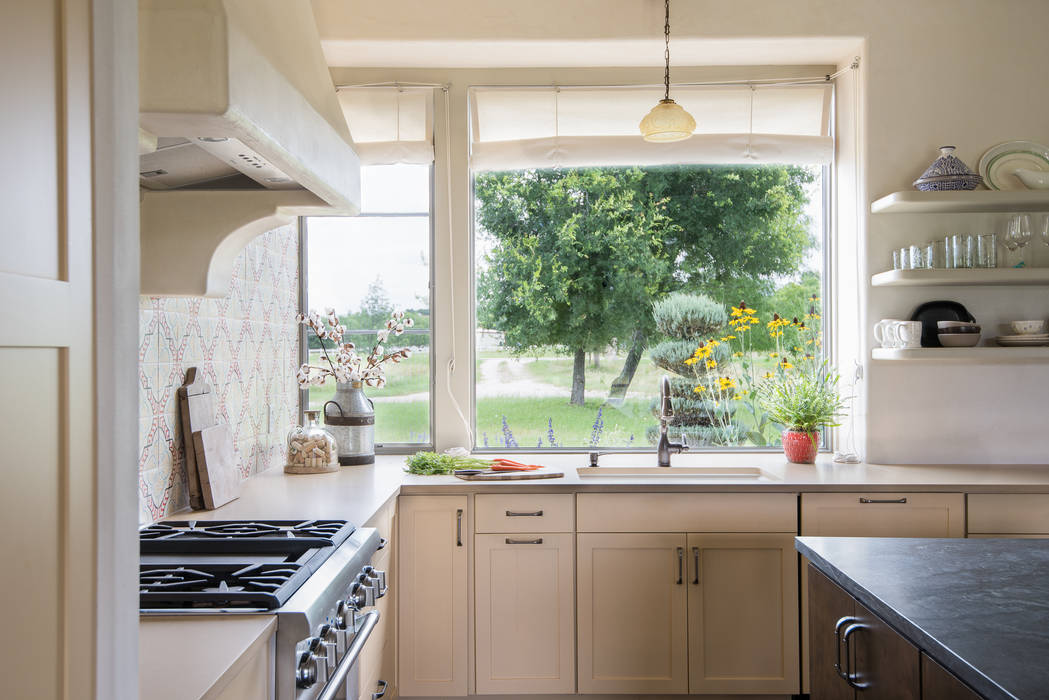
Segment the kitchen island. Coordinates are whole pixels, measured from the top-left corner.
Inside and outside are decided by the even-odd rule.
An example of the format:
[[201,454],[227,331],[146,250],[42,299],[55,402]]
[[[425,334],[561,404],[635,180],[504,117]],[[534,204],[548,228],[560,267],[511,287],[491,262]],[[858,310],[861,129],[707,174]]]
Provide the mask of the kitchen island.
[[[798,537],[795,546],[810,562],[810,614],[813,697],[850,697],[853,689],[864,687],[863,697],[934,698],[944,697],[1049,698],[1049,606],[1049,539],[934,539]],[[956,688],[947,694],[932,686],[941,678]],[[833,667],[840,660],[840,673]]]

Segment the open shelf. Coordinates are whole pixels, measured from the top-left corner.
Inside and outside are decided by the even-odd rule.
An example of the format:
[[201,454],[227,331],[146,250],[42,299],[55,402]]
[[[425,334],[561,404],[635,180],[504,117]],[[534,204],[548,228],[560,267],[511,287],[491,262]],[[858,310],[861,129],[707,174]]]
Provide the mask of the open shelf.
[[1035,191],[991,191],[987,190],[932,192],[915,191],[894,192],[871,203],[871,213],[969,213],[994,212],[1049,211],[1049,190]]
[[946,286],[1026,286],[1049,285],[1049,268],[976,268],[972,269],[892,270],[872,275],[871,282],[873,287]]
[[968,348],[922,348],[910,349],[888,348],[876,348],[872,350],[872,359],[876,361],[902,361],[971,364],[1049,363],[1049,347],[1014,347],[980,346]]

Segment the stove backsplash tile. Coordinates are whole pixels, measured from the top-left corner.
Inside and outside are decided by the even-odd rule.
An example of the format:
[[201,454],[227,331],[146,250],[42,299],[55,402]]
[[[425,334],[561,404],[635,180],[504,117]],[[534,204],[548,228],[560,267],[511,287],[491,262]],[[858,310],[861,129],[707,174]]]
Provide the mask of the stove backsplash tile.
[[[298,419],[298,390],[293,376],[297,365],[298,260],[297,235],[294,226],[286,226],[262,235],[249,244],[237,259],[230,293],[223,299],[163,297],[140,297],[139,383],[140,387],[139,520],[145,525],[189,507],[176,394],[188,367],[198,366],[214,389],[217,418],[232,425],[239,464],[245,476],[284,462],[285,436]],[[274,430],[269,431],[271,411]]]

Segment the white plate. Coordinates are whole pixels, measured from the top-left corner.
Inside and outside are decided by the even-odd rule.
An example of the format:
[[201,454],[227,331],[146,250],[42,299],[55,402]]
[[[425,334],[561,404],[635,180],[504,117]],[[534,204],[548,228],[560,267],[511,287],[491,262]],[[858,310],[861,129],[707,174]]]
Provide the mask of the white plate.
[[1021,335],[1004,335],[998,336],[999,339],[1006,340],[1049,340],[1049,334],[1023,334]]
[[1049,147],[1031,141],[1010,141],[996,145],[984,153],[980,160],[978,169],[988,187],[994,190],[1028,190],[1015,173],[1018,169],[1025,169],[1049,172]]
[[997,342],[1000,346],[1013,347],[1045,346],[1049,345],[1049,339],[1031,340],[1004,340],[998,337]]

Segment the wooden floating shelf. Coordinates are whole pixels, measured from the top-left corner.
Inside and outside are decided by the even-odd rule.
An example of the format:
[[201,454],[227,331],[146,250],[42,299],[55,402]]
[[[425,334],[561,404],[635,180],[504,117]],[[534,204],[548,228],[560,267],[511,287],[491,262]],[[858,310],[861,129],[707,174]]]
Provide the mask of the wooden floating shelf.
[[871,213],[908,213],[912,214],[929,213],[979,213],[1037,211],[1049,211],[1049,190],[1037,191],[992,191],[986,190],[966,191],[924,192],[915,190],[896,192],[876,200],[871,205]]
[[1049,285],[1049,268],[976,268],[972,269],[892,270],[873,275],[871,279],[872,286],[877,287],[946,286],[1026,286]]
[[894,361],[969,364],[978,364],[1049,363],[1049,347],[1015,347],[979,346],[968,348],[918,348],[914,349],[876,348],[872,350],[872,359],[876,361]]

